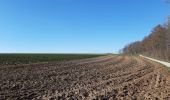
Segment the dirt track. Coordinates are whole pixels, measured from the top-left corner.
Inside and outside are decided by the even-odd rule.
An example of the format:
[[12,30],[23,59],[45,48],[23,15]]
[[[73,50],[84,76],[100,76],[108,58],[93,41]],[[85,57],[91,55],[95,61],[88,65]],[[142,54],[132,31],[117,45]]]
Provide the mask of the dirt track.
[[168,71],[160,65],[156,63],[151,62],[139,57],[121,56],[104,56],[106,57],[93,58],[81,60],[77,60],[65,62],[54,62],[42,64],[23,65],[17,66],[0,66],[0,100],[6,99],[13,100],[17,99],[20,100],[28,100],[32,99],[39,100],[45,99],[56,100],[63,100],[67,99],[72,100],[107,100],[146,100],[150,99],[155,100],[163,99],[166,100],[170,100],[170,76]]

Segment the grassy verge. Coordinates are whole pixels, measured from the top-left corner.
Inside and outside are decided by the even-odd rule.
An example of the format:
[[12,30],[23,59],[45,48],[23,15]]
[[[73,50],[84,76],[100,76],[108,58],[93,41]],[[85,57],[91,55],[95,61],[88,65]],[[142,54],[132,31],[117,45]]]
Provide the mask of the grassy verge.
[[28,64],[35,63],[44,62],[59,61],[66,61],[71,60],[82,59],[95,57],[104,56],[104,54],[0,54],[0,65],[9,65],[24,64]]
[[169,72],[170,72],[170,68],[166,66],[164,66],[168,71]]

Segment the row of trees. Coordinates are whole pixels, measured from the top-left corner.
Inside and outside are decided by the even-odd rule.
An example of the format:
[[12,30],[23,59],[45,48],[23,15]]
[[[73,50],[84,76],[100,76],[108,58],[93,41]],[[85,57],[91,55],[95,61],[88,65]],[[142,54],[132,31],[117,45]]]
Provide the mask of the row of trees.
[[165,24],[167,25],[157,25],[153,30],[150,35],[146,37],[141,41],[137,41],[132,43],[128,45],[123,48],[123,53],[126,54],[141,54],[157,58],[161,59],[168,60],[170,61],[170,18],[169,21]]

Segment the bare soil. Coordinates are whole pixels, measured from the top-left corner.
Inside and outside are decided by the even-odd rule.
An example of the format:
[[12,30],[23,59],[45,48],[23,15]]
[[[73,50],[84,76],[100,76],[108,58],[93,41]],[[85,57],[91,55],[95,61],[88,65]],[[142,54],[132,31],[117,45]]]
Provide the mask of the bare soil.
[[76,60],[64,62],[55,62],[36,64],[25,65],[7,66],[0,66],[0,100],[170,100],[170,74],[166,68],[162,67],[162,65],[147,60],[143,58],[132,56],[106,56],[104,57],[92,58],[80,60]]

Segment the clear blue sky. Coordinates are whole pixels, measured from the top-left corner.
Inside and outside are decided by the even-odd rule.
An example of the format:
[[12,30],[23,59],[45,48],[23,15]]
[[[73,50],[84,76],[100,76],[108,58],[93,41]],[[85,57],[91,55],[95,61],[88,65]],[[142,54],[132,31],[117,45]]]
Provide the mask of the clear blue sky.
[[170,15],[170,4],[166,4],[164,0],[0,0],[0,53],[13,53],[11,52],[20,53],[37,53],[35,52],[46,53],[101,53],[116,52],[124,46],[130,42],[137,40],[141,40],[144,36],[148,35],[154,26],[158,24],[163,24],[167,19],[168,15]]

